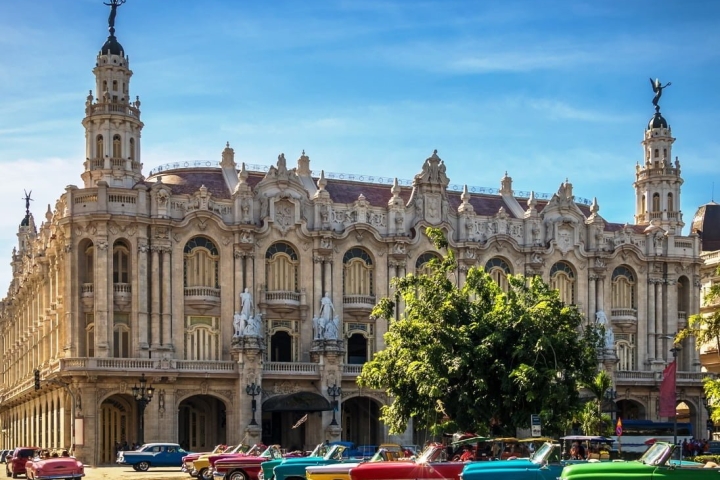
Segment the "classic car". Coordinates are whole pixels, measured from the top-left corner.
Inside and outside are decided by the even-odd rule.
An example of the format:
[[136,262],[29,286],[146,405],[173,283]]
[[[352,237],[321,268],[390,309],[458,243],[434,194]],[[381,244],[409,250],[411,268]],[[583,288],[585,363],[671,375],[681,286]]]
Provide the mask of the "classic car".
[[189,474],[194,477],[198,475],[192,473],[193,467],[193,462],[202,455],[218,453],[221,453],[232,447],[223,444],[219,444],[210,452],[191,453],[186,455],[182,458],[182,464],[181,471]]
[[688,461],[683,461],[673,458],[673,453],[677,451],[675,444],[664,442],[658,442],[648,448],[648,449],[639,460],[633,461],[594,462],[580,464],[567,465],[556,479],[563,480],[583,480],[618,479],[631,478],[635,480],[649,480],[653,479],[676,480],[692,480],[715,479],[720,478],[720,468],[703,468],[704,464]]
[[413,462],[363,463],[350,470],[350,476],[351,480],[404,479],[451,479],[458,480],[461,472],[468,463],[447,461],[448,453],[446,446],[434,444],[428,446],[418,458]]
[[139,449],[132,451],[124,451],[118,452],[116,463],[120,464],[131,465],[134,470],[139,471],[147,471],[151,466],[156,467],[168,467],[175,466],[180,467],[182,464],[182,458],[189,453],[175,443],[151,443],[142,445]]
[[500,461],[475,462],[467,463],[460,475],[461,480],[490,480],[498,478],[512,480],[555,480],[568,462],[580,462],[580,460],[574,461],[561,461],[561,445],[547,442],[540,446],[531,458],[520,458],[512,460]]
[[35,447],[19,447],[6,457],[6,473],[7,477],[17,478],[19,474],[26,474],[26,463],[33,457],[34,457],[39,448]]
[[226,480],[256,480],[261,474],[261,464],[276,459],[280,459],[283,457],[277,444],[266,448],[259,456],[254,446],[247,454],[235,454],[223,457],[222,455],[212,456],[209,459],[211,465],[209,470],[214,478],[222,478]]
[[267,461],[262,464],[262,471],[259,477],[262,480],[273,480],[274,475],[273,471],[276,466],[286,462],[304,462],[311,458],[322,459],[330,448],[330,444],[326,443],[321,443],[316,446],[308,456],[300,457],[289,457],[271,460]]
[[[221,458],[236,454],[246,454],[250,448],[250,446],[245,444],[240,444],[235,446],[228,446],[228,448],[223,451],[197,455],[191,463],[191,467],[186,471],[193,477],[198,477],[207,480],[212,479],[212,473],[210,469],[210,457]],[[186,459],[183,460],[184,465],[188,464]]]
[[291,478],[298,479],[305,478],[305,469],[310,466],[334,464],[344,462],[352,462],[354,461],[343,456],[346,446],[339,444],[333,444],[323,457],[307,457],[288,459],[273,469],[273,474],[274,480],[286,480]]
[[26,476],[28,480],[72,479],[79,479],[85,475],[83,463],[72,457],[61,456],[59,457],[52,457],[43,459],[35,458],[28,461],[26,465]]
[[[346,462],[327,465],[311,466],[306,467],[305,471],[307,480],[350,480],[350,470],[364,462]],[[392,444],[382,444],[377,451],[368,462],[374,463],[378,462],[399,461],[414,461],[404,455],[404,449],[400,445]]]

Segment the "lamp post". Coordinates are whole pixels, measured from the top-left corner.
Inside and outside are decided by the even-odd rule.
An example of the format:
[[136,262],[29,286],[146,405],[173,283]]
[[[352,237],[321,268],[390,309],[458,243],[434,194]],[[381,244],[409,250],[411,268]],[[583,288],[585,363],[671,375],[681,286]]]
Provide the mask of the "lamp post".
[[143,372],[139,380],[140,386],[134,385],[132,388],[132,393],[138,408],[138,442],[140,445],[144,444],[144,414],[147,404],[151,402],[154,392],[154,386],[146,386],[147,382]]
[[256,385],[254,381],[253,383],[246,386],[246,393],[252,397],[251,405],[252,413],[252,417],[250,425],[258,425],[257,421],[256,423],[255,413],[257,409],[257,405],[255,397],[261,394],[261,385]]
[[328,395],[333,399],[332,407],[333,407],[332,413],[333,412],[332,420],[330,425],[338,425],[336,418],[336,412],[338,407],[338,403],[336,398],[342,395],[342,390],[335,382],[332,386],[328,386],[327,391]]
[[[674,376],[673,383],[675,387],[674,393],[675,399],[675,406],[673,418],[673,432],[674,444],[676,447],[678,442],[677,435],[678,437],[677,424],[677,369],[678,367],[677,362],[677,358],[681,348],[678,343],[674,343],[673,347],[669,350],[673,354],[673,358],[675,363]],[[677,449],[680,453],[679,455],[682,459],[682,448]]]
[[708,419],[706,425],[708,433],[708,439],[712,439],[714,427],[714,423],[711,418],[712,414],[713,407],[710,403],[710,399],[704,396],[701,399],[701,400],[708,414]]

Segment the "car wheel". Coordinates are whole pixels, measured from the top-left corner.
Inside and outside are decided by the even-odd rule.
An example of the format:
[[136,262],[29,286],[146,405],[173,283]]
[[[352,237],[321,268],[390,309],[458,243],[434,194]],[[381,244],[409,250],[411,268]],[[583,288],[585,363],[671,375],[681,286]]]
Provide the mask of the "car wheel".
[[247,478],[243,471],[234,471],[229,475],[227,480],[247,480]]
[[140,471],[144,472],[148,470],[150,466],[149,462],[145,461],[143,461],[136,464],[136,466],[138,471]]
[[209,468],[203,468],[198,472],[197,477],[198,479],[209,480],[211,480],[213,477],[212,473],[210,472]]

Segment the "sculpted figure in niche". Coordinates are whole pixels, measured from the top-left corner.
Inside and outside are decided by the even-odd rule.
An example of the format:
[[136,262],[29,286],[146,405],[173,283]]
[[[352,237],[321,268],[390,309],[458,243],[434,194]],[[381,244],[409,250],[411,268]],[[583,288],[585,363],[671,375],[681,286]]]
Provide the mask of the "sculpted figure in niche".
[[239,312],[235,312],[233,319],[234,337],[239,337],[243,336],[246,327],[246,323],[245,319]]
[[256,337],[261,336],[262,328],[262,314],[257,314],[256,316],[249,318],[248,322],[245,328],[244,333],[245,336],[251,336]]
[[252,315],[253,305],[253,300],[252,295],[249,291],[249,288],[246,287],[243,293],[240,294],[241,306],[241,310],[240,314],[246,319],[250,319]]
[[614,349],[614,334],[611,326],[604,311],[600,310],[596,314],[596,324],[597,328],[602,330],[600,331],[604,333],[604,343],[605,349]]
[[337,315],[334,318],[326,322],[324,329],[324,338],[328,340],[337,340],[339,337],[339,325],[340,321]]
[[326,327],[327,322],[331,321],[334,314],[334,307],[332,302],[327,291],[324,296],[321,300],[321,306],[319,314],[319,317],[321,317]]
[[314,333],[313,338],[316,340],[323,338],[324,334],[324,328],[323,321],[322,317],[314,316],[312,320],[313,322],[313,327]]

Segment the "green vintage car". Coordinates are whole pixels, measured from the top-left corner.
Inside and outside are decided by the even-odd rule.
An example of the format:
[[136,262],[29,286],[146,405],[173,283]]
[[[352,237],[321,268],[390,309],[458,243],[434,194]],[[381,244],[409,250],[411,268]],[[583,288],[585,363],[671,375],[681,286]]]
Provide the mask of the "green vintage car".
[[564,468],[557,480],[601,480],[612,479],[655,480],[659,479],[668,480],[689,480],[720,479],[720,468],[704,468],[704,464],[688,461],[681,461],[672,457],[677,448],[671,443],[657,442],[649,448],[639,460],[633,461],[619,461],[590,463],[569,465]]

